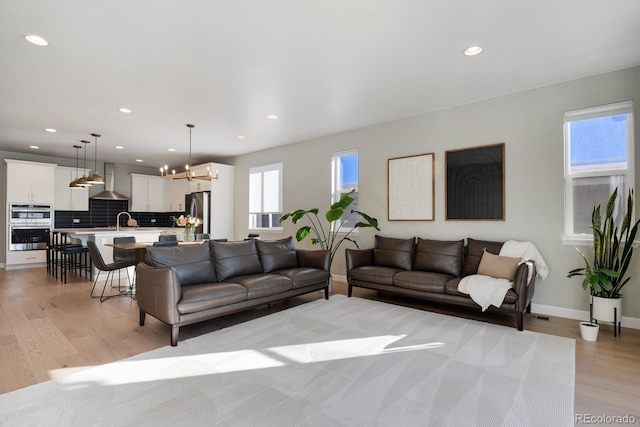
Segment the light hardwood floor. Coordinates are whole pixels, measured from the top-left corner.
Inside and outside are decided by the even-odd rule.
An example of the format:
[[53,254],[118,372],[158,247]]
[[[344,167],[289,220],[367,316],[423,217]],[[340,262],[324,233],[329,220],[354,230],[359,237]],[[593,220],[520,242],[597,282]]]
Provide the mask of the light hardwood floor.
[[[70,275],[66,285],[50,277],[43,267],[19,270],[0,270],[0,393],[5,393],[85,368],[118,360],[164,346],[169,345],[169,327],[148,316],[145,327],[138,326],[138,311],[136,302],[128,297],[112,298],[102,303],[89,297],[92,282]],[[527,330],[576,339],[576,369],[575,410],[577,414],[620,416],[629,414],[636,418],[636,425],[640,423],[640,331],[623,327],[622,334],[614,338],[611,325],[602,325],[597,343],[584,341],[579,336],[578,321],[552,317],[547,321],[528,316],[523,324]],[[322,297],[321,293],[313,293],[272,305],[181,328],[180,341]],[[400,297],[396,297],[362,289],[354,289],[354,296],[379,300],[462,317],[488,320],[513,327],[516,321],[511,317],[500,314],[482,314]],[[334,281],[334,293],[346,294],[346,284]]]

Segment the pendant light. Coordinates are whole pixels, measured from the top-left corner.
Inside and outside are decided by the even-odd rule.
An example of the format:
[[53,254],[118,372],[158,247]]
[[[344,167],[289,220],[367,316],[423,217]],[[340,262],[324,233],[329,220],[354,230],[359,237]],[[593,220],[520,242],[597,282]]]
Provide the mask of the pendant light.
[[71,189],[83,189],[83,187],[78,185],[77,186],[78,172],[78,150],[83,147],[76,145],[72,145],[74,146],[72,147],[76,149],[76,179],[72,180],[68,187]]
[[207,175],[200,175],[196,176],[192,170],[192,166],[191,162],[192,158],[191,141],[191,136],[192,130],[195,126],[192,124],[185,124],[189,129],[189,163],[185,165],[185,175],[178,175],[175,170],[172,170],[171,174],[168,173],[168,166],[160,167],[161,177],[165,178],[174,179],[187,179],[189,182],[195,179],[202,180],[218,180],[218,170],[214,177],[211,172],[207,166]]
[[[79,178],[76,182],[77,185],[83,187],[91,187],[92,185],[93,184],[88,183],[86,175],[85,176],[84,172],[82,178]],[[90,141],[82,140],[80,141],[85,144],[84,145],[84,160],[83,167],[86,172],[86,145],[90,143]]]
[[88,177],[87,182],[94,185],[104,185],[105,181],[103,177],[98,173],[97,168],[97,138],[102,135],[96,133],[92,133],[91,136],[93,136],[95,140],[95,150],[94,165],[94,169],[93,173]]

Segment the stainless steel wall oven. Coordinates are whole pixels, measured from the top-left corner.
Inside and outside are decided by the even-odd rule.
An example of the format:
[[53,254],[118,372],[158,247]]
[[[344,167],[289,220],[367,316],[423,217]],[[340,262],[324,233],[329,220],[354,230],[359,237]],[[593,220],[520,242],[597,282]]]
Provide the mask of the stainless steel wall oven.
[[53,223],[53,211],[51,205],[38,205],[10,204],[9,209],[9,251],[16,251],[42,250],[46,249],[47,240]]

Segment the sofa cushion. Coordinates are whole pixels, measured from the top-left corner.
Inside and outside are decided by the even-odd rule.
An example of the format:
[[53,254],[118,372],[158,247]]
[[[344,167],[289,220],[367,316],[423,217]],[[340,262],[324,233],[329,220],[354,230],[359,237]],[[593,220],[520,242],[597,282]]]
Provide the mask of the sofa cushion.
[[262,268],[259,258],[254,239],[243,241],[223,242],[209,241],[214,258],[215,270],[218,281],[223,281],[232,277],[245,275],[262,273]]
[[183,286],[212,282],[216,280],[216,274],[208,243],[169,247],[147,247],[147,259],[152,267],[173,267],[175,270],[180,280],[180,284]]
[[430,240],[418,238],[415,250],[415,256],[413,270],[423,271],[446,274],[454,276],[460,276],[462,271],[464,246],[464,240],[452,241],[448,241]]
[[415,242],[413,238],[407,239],[389,238],[376,235],[374,245],[373,261],[376,266],[395,268],[403,270],[411,270],[413,260],[414,244]]
[[404,271],[399,269],[386,267],[374,266],[361,266],[348,271],[349,278],[360,281],[393,286],[393,276],[399,272]]
[[297,268],[293,268],[278,270],[272,273],[285,276],[293,281],[293,289],[296,289],[321,283],[327,282],[331,274],[327,271],[322,269],[305,267],[299,267]]
[[293,281],[287,277],[275,274],[261,274],[255,274],[243,276],[238,276],[234,277],[233,282],[241,285],[247,289],[247,300],[254,299],[272,295],[285,292],[292,289]]
[[185,314],[194,313],[243,301],[247,299],[247,289],[239,284],[223,282],[208,283],[195,285],[183,288],[181,298],[177,305],[177,309],[180,314]]
[[519,265],[522,261],[522,258],[508,257],[491,254],[490,252],[485,251],[482,256],[478,269],[478,274],[506,280],[513,281],[515,277],[516,271]]
[[445,285],[447,281],[451,280],[453,276],[441,273],[418,271],[401,271],[394,276],[393,283],[397,287],[432,293],[445,293]]
[[482,256],[485,249],[492,254],[498,255],[503,244],[503,242],[486,241],[469,238],[467,240],[467,245],[462,273],[463,277],[473,274],[477,274],[477,270]]
[[267,241],[259,240],[255,240],[263,272],[268,273],[275,270],[297,267],[297,257],[293,237],[289,237],[284,239]]

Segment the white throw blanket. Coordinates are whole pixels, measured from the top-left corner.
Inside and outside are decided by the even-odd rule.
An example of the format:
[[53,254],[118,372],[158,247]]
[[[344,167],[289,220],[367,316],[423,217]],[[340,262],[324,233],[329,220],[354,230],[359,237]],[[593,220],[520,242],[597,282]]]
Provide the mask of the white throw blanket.
[[535,246],[530,242],[520,242],[512,240],[508,240],[503,245],[499,254],[500,256],[517,257],[521,257],[534,262],[536,266],[537,276],[545,280],[549,273],[549,269],[541,255]]
[[467,294],[485,311],[491,304],[499,308],[504,300],[506,294],[512,287],[512,282],[506,279],[499,279],[488,276],[475,274],[467,276],[461,279],[458,286],[458,291],[462,293]]

